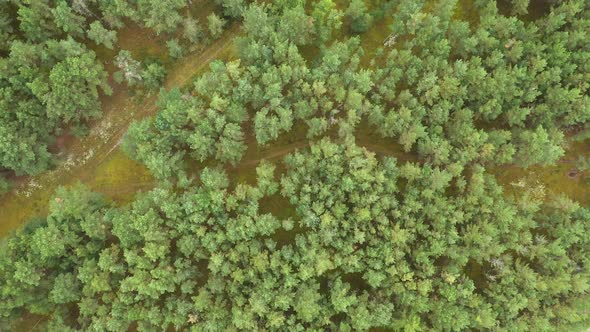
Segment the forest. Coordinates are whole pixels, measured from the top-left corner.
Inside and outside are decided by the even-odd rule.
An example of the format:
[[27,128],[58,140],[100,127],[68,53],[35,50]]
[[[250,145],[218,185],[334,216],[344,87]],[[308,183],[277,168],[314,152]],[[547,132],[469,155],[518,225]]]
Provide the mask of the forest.
[[0,331],[590,331],[590,5],[587,0],[81,0],[7,0],[0,3]]

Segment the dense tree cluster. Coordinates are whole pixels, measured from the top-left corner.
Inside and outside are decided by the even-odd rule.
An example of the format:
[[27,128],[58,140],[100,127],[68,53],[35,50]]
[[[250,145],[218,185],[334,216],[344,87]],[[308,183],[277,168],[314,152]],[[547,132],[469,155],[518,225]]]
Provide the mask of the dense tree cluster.
[[[501,188],[480,168],[453,182],[452,175],[440,168],[410,164],[398,166],[394,158],[377,159],[374,154],[349,141],[338,143],[323,139],[303,152],[292,153],[285,160],[287,171],[277,183],[273,165],[262,162],[257,169],[257,186],[240,183],[232,185],[224,172],[214,168],[203,168],[199,181],[180,194],[164,186],[143,195],[128,207],[116,209],[83,187],[59,191],[47,218],[30,225],[4,244],[0,270],[3,276],[0,315],[9,316],[22,308],[41,314],[51,314],[50,328],[64,331],[68,328],[120,331],[128,329],[135,321],[140,330],[190,327],[196,331],[243,330],[366,330],[372,327],[389,327],[401,330],[456,330],[498,328],[504,330],[541,331],[585,318],[574,311],[589,289],[590,264],[588,260],[590,212],[564,197],[543,204],[530,193],[513,202],[503,197]],[[280,191],[298,211],[295,219],[281,219],[259,212],[260,201]],[[69,305],[74,302],[79,309],[74,325],[71,321]],[[277,236],[282,231],[291,231],[288,236]]]
[[398,42],[384,55],[387,65],[376,71],[376,93],[370,97],[380,106],[370,113],[369,118],[385,136],[397,137],[407,150],[415,149],[435,164],[455,162],[463,164],[471,161],[505,163],[513,161],[524,166],[541,163],[550,164],[563,155],[563,128],[587,124],[590,115],[589,74],[590,45],[584,36],[589,27],[587,2],[581,1],[566,1],[537,22],[526,23],[514,17],[506,17],[499,14],[494,2],[479,1],[479,24],[471,28],[466,22],[452,19],[455,1],[440,1],[430,14],[423,11],[418,1],[400,3],[393,28]]
[[[535,24],[500,15],[492,2],[480,5],[480,23],[472,31],[467,22],[451,19],[457,1],[440,1],[432,13],[426,12],[418,2],[401,2],[396,11],[390,47],[380,51],[371,68],[361,68],[359,59],[363,54],[358,38],[351,38],[322,47],[321,55],[311,63],[302,55],[301,48],[327,38],[333,26],[339,26],[340,13],[333,7],[324,15],[316,14],[327,5],[318,2],[309,16],[301,7],[286,7],[279,16],[259,6],[249,7],[244,13],[244,29],[248,35],[238,40],[240,59],[236,93],[230,92],[231,88],[221,87],[222,91],[216,91],[210,78],[225,75],[209,74],[199,80],[193,93],[213,100],[223,92],[229,96],[219,101],[229,102],[232,114],[236,106],[248,109],[258,144],[268,144],[290,130],[295,122],[302,121],[308,126],[308,137],[321,136],[336,127],[353,129],[364,115],[383,137],[395,137],[407,152],[415,152],[434,165],[451,167],[457,175],[465,165],[516,163],[523,166],[553,163],[563,155],[564,129],[587,124],[589,114],[588,79],[589,47],[582,32],[588,29],[587,11],[581,1],[566,2]],[[217,154],[219,160],[235,162],[241,154],[232,152],[233,158]],[[160,140],[170,136],[166,131],[151,130]],[[161,151],[154,150],[149,160],[163,159]],[[135,133],[129,137],[141,147],[140,134]],[[223,118],[227,112],[219,108],[216,117]],[[179,123],[179,127],[192,132],[192,127]],[[246,114],[240,114],[238,124],[246,119]],[[146,150],[156,146],[147,142]],[[200,140],[212,150],[213,145]],[[200,154],[199,161],[210,154]]]
[[[63,331],[91,330],[298,331],[365,331],[376,327],[397,331],[567,331],[590,326],[590,210],[563,196],[547,197],[533,188],[520,188],[515,196],[504,191],[485,167],[513,163],[526,166],[553,163],[564,153],[564,131],[588,125],[590,44],[584,34],[589,29],[590,6],[581,0],[557,1],[546,14],[535,20],[524,20],[529,1],[508,1],[510,17],[492,1],[473,1],[479,16],[467,23],[454,16],[458,0],[409,1],[351,1],[346,3],[283,1],[265,4],[233,0],[218,1],[227,17],[209,16],[209,33],[217,35],[228,17],[242,17],[244,34],[237,39],[238,60],[217,61],[188,88],[160,92],[158,115],[132,124],[122,145],[127,154],[145,164],[159,181],[155,189],[137,196],[133,203],[120,207],[81,186],[57,191],[48,216],[32,221],[0,245],[0,317],[8,321],[26,312],[49,316],[48,329]],[[258,162],[255,179],[244,183],[231,177],[226,164],[239,165],[249,145],[264,146],[271,144],[300,124],[306,128],[309,145],[290,153],[279,163]],[[356,138],[363,118],[384,139],[395,138],[406,151],[419,157],[414,163],[380,155],[363,148]],[[384,8],[393,9],[392,31],[368,66],[363,66],[362,34],[376,21]],[[140,64],[124,51],[117,58],[120,74],[128,83],[144,78]],[[63,110],[54,114],[65,122],[85,119]],[[66,108],[82,99],[46,98]],[[281,213],[269,209],[270,200],[280,201]],[[68,85],[101,84],[74,78]],[[191,36],[197,28],[189,23],[183,28]],[[181,54],[173,41],[167,46],[172,53]],[[76,20],[63,13],[62,25]],[[355,37],[337,33],[344,28]],[[74,68],[79,62],[61,64]]]
[[[271,215],[258,213],[258,202],[271,188],[240,185],[233,190],[228,189],[228,178],[223,172],[215,169],[204,169],[201,173],[201,185],[181,194],[175,194],[171,189],[159,188],[138,199],[128,208],[116,209],[83,187],[59,191],[51,207],[50,213],[39,228],[32,224],[6,244],[0,269],[3,277],[0,315],[4,317],[20,307],[25,307],[32,312],[52,315],[50,330],[67,331],[64,323],[69,320],[67,303],[79,303],[78,323],[83,329],[119,331],[126,330],[134,321],[143,321],[137,325],[141,330],[164,329],[168,326],[186,326],[190,315],[197,315],[196,301],[198,282],[207,276],[208,263],[212,268],[221,261],[217,260],[237,243],[245,244],[261,236],[269,236],[281,223]],[[261,168],[260,183],[265,184],[272,179],[272,172]],[[210,279],[211,285],[223,281],[220,277]],[[32,247],[22,247],[28,241]],[[9,262],[16,257],[15,265]]]

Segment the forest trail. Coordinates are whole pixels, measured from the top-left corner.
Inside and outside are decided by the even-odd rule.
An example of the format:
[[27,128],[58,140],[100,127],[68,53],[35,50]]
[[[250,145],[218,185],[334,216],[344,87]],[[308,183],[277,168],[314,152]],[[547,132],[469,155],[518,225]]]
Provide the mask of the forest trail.
[[255,158],[244,158],[244,160],[234,167],[238,168],[252,166],[256,166],[260,161],[265,160],[270,160],[279,158],[286,155],[291,152],[295,151],[295,150],[309,146],[309,142],[305,141],[306,142],[299,142],[286,146],[281,146],[268,152],[263,153],[262,155]]
[[[157,93],[153,93],[138,102],[136,97],[130,95],[130,90],[111,81],[114,91],[113,96],[102,96],[103,113],[100,119],[90,124],[90,131],[88,136],[79,139],[70,137],[58,157],[60,161],[55,168],[40,175],[31,177],[23,177],[11,192],[0,197],[0,237],[4,236],[30,218],[47,212],[49,199],[59,186],[70,185],[80,181],[91,188],[121,202],[129,201],[138,190],[150,188],[153,182],[150,173],[141,165],[126,157],[118,147],[131,122],[152,115],[156,112]],[[224,31],[223,35],[199,52],[189,54],[169,68],[164,85],[165,89],[187,86],[194,77],[207,68],[210,62],[217,58],[231,57],[233,53],[233,39],[240,29],[240,24],[235,22]]]

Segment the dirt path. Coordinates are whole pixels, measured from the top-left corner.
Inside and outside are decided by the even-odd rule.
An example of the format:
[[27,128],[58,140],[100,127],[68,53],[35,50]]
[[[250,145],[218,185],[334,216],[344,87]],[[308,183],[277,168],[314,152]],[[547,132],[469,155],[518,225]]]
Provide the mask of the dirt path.
[[237,168],[253,166],[257,165],[261,160],[270,160],[279,158],[288,154],[289,153],[301,148],[307,147],[310,143],[306,141],[304,142],[299,142],[286,146],[281,146],[276,149],[271,150],[261,153],[261,155],[255,158],[246,158],[236,166]]

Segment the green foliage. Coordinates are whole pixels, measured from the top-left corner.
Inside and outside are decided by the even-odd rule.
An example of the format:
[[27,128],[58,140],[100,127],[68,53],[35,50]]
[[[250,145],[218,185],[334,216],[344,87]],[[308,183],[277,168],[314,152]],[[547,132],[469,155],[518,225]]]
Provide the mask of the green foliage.
[[168,49],[168,53],[172,58],[177,59],[183,56],[184,51],[182,47],[179,43],[177,39],[171,39],[166,42],[166,45]]
[[11,190],[11,186],[12,187],[9,181],[3,177],[0,177],[0,195],[1,195]]
[[193,18],[189,16],[189,17],[185,18],[183,22],[183,37],[191,43],[196,43],[202,40],[204,36],[203,29],[198,20]]
[[215,2],[223,7],[224,13],[227,17],[228,16],[236,18],[241,16],[245,9],[248,2],[250,2],[251,1],[243,0],[215,0]]
[[212,37],[215,39],[219,38],[223,32],[224,27],[226,23],[227,22],[213,13],[207,16],[208,26],[209,31]]
[[115,64],[119,69],[119,71],[115,72],[114,78],[119,83],[125,82],[130,87],[142,86],[149,90],[156,90],[160,88],[166,76],[166,69],[159,61],[155,60],[147,61],[143,64],[137,60],[135,60],[130,52],[126,50],[120,50],[115,59]]
[[314,31],[313,30],[313,18],[309,16],[301,6],[295,6],[295,7],[286,9],[282,14],[279,21],[277,21],[277,35],[287,39],[298,45],[303,45],[308,44],[311,42]]
[[42,42],[48,39],[53,35],[57,33],[57,27],[53,20],[52,11],[48,0],[43,0],[39,1],[27,1],[23,3],[23,6],[18,6],[18,14],[19,28],[24,34],[27,40],[34,42]]
[[[562,136],[560,132],[563,128],[585,123],[590,115],[585,107],[589,100],[582,92],[588,89],[587,84],[580,84],[583,74],[573,68],[583,68],[582,59],[587,58],[587,49],[576,36],[584,24],[580,6],[570,3],[563,3],[542,20],[528,24],[515,18],[500,15],[493,2],[479,5],[480,23],[471,29],[464,21],[452,20],[454,1],[442,1],[434,13],[423,11],[420,5],[407,2],[400,3],[394,20],[392,40],[396,45],[385,55],[387,66],[378,70],[375,79],[381,83],[372,99],[383,100],[389,106],[377,109],[369,115],[370,120],[383,135],[397,138],[406,150],[417,149],[420,154],[437,164],[460,162],[504,163],[512,161],[525,165],[554,163],[562,154]],[[565,27],[566,20],[578,23]]]
[[0,3],[0,51],[5,52],[9,49],[10,44],[15,36],[13,36],[14,28],[13,27],[15,18],[10,13],[10,5],[6,2],[2,2],[4,3]]
[[[108,27],[113,28],[120,28],[124,26],[123,20],[126,18],[130,18],[136,22],[139,17],[137,10],[130,1],[124,0],[113,0],[109,1],[99,1],[96,3],[98,8],[102,15],[103,19]],[[83,11],[87,12],[91,12],[89,7],[85,2],[84,5],[81,5]]]
[[314,7],[312,13],[312,15],[316,29],[315,33],[319,44],[324,44],[329,41],[333,33],[341,28],[343,13],[336,8],[336,4],[331,0],[321,0],[314,3]]
[[372,18],[368,11],[367,7],[364,0],[351,0],[349,5],[346,11],[346,15],[350,22],[350,29],[355,33],[362,33],[368,30],[372,22]]
[[[85,37],[95,43],[112,49],[117,40],[115,29],[122,27],[125,20],[131,20],[143,27],[153,28],[157,33],[174,31],[182,20],[179,11],[188,6],[185,0],[154,1],[150,0],[69,1],[63,0],[24,0],[20,1],[1,1],[0,7],[0,129],[3,139],[0,143],[0,168],[10,170],[19,175],[40,173],[52,165],[51,157],[47,151],[55,136],[62,133],[64,127],[81,128],[86,121],[99,117],[101,107],[99,96],[101,92],[108,95],[111,91],[107,84],[107,73],[92,51],[87,49]],[[164,74],[161,66],[151,64],[132,73],[133,62],[129,60],[122,73],[116,73],[116,77],[124,76],[130,85],[137,84],[145,76],[144,83],[151,89],[159,87]],[[121,56],[115,62],[122,64]]]
[[242,85],[237,85],[243,70],[237,62],[225,64],[214,61],[210,66],[212,71],[204,75],[195,83],[195,96],[181,93],[177,88],[160,96],[159,104],[163,109],[154,120],[145,120],[138,124],[132,126],[126,138],[126,145],[132,157],[145,163],[154,174],[168,177],[172,172],[171,167],[180,167],[179,161],[183,160],[188,154],[193,160],[204,161],[212,156],[223,162],[237,163],[246,150],[243,131],[240,125],[247,117],[242,98],[247,94]]
[[[192,296],[197,293],[196,282],[206,271],[201,261],[228,251],[230,242],[257,241],[258,236],[267,236],[280,225],[272,216],[257,214],[257,202],[263,195],[254,187],[243,186],[234,192],[228,191],[228,180],[222,170],[206,169],[201,174],[202,185],[180,195],[176,195],[168,189],[160,188],[144,195],[127,208],[117,209],[107,204],[98,196],[81,187],[58,191],[51,207],[49,216],[38,225],[33,225],[21,231],[3,246],[4,253],[0,262],[0,270],[5,277],[1,284],[3,302],[0,306],[0,315],[4,318],[17,313],[18,308],[23,307],[40,314],[52,314],[52,319],[68,326],[67,310],[61,310],[70,304],[79,303],[78,325],[83,328],[115,330],[125,329],[135,320],[144,329],[164,328],[170,325],[178,327],[186,326],[189,315],[195,314]],[[178,250],[172,250],[172,243],[177,243]],[[202,233],[208,226],[212,232]],[[141,314],[148,309],[151,315]],[[111,319],[105,320],[107,312]]]
[[551,164],[556,161],[564,155],[564,151],[562,148],[563,135],[560,131],[554,135],[558,137],[551,137],[543,127],[539,127],[533,131],[525,131],[519,134],[518,139],[518,144],[523,147],[515,157],[517,162],[521,165],[525,167],[536,164]]
[[528,13],[528,9],[530,2],[530,0],[511,0],[512,10],[512,14],[526,14]]
[[158,34],[162,32],[171,32],[179,25],[182,20],[179,10],[187,5],[186,0],[137,0],[137,12],[139,16],[143,21],[143,24],[147,27],[154,29]]
[[48,89],[47,93],[41,94],[34,92],[37,96],[47,107],[49,117],[54,117],[60,119],[66,123],[73,121],[76,122],[90,118],[97,117],[100,113],[100,104],[98,99],[99,95],[97,87],[101,87],[104,93],[111,94],[111,90],[107,83],[107,76],[102,65],[96,61],[94,53],[87,52],[77,57],[68,57],[54,66],[49,75]]
[[142,82],[145,87],[150,90],[156,90],[160,88],[166,76],[166,70],[162,64],[157,61],[152,62],[147,64],[142,71],[141,75],[143,82]]
[[575,165],[577,169],[578,170],[582,171],[586,171],[590,170],[590,157],[580,156],[576,161]]
[[116,31],[109,30],[103,27],[100,21],[95,21],[89,25],[89,29],[87,33],[88,38],[92,40],[97,44],[101,44],[110,49],[112,49],[117,40],[116,34],[117,35]]
[[141,63],[133,58],[131,54],[128,50],[121,50],[117,55],[114,60],[115,65],[120,69],[115,77],[120,84],[123,80],[130,86],[134,86],[140,83],[143,79],[141,69]]
[[83,34],[83,25],[85,21],[84,17],[78,15],[74,13],[72,9],[65,0],[60,0],[62,1],[57,1],[57,6],[51,10],[51,12],[54,18],[55,25],[68,35],[79,36]]

